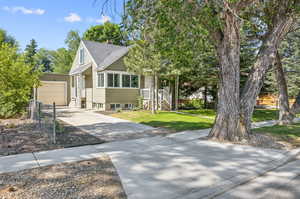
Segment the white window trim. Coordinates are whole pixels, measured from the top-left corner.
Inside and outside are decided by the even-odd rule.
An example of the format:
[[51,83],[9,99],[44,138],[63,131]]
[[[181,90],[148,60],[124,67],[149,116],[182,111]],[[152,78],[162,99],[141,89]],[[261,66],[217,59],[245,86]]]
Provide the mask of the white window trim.
[[[132,74],[122,74],[121,77],[122,75],[121,79],[122,83],[122,88],[129,89],[139,89],[140,87],[140,75]],[[123,84],[123,75],[130,75],[130,82],[129,83],[130,87],[124,87]],[[133,76],[138,76],[138,87],[131,87],[132,77]]]
[[[137,75],[137,74],[131,73],[124,71],[116,71],[107,70],[103,71],[97,71],[96,76],[96,88],[101,88],[118,89],[140,89],[141,83],[141,75]],[[139,81],[138,84],[139,84],[137,88],[127,87],[123,87],[122,75],[124,74],[125,75],[136,75],[138,76]],[[119,81],[120,87],[109,87],[108,84],[108,76],[109,72],[111,74],[119,74],[120,76]],[[104,87],[98,87],[98,73],[104,73]]]
[[[122,88],[122,81],[121,80],[122,76],[119,72],[113,71],[115,72],[106,72],[106,78],[107,76],[106,81],[106,88],[111,88],[118,89]],[[113,83],[114,81],[114,75],[117,74],[119,75],[119,87],[112,87],[108,86],[108,74],[113,74]]]
[[[80,65],[84,64],[84,63],[85,59],[84,61],[85,54],[84,56],[85,53],[84,48],[80,48],[79,53],[79,64],[82,64]],[[81,61],[81,52],[83,52],[82,54],[83,56]]]
[[125,105],[127,105],[125,104],[129,105],[127,109],[130,110],[132,110],[134,107],[134,105],[130,103],[125,103],[124,105],[124,109],[126,109]]
[[[110,109],[112,110],[121,110],[122,109],[122,105],[119,103],[110,103]],[[113,109],[111,108],[111,105],[114,105],[116,107]],[[119,109],[118,107],[117,109],[116,105],[120,105]]]
[[[96,88],[106,88],[106,81],[107,77],[106,79],[106,73],[104,72],[97,72],[96,75]],[[98,80],[99,82],[98,74],[103,74],[104,76],[104,83],[103,87],[99,86],[101,87],[98,86],[99,84]]]

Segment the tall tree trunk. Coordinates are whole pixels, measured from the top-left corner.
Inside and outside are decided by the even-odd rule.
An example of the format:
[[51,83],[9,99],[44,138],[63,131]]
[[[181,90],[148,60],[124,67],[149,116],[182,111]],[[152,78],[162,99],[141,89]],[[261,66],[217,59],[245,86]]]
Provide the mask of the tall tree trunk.
[[279,56],[278,50],[276,54],[276,59],[275,70],[277,82],[279,93],[279,117],[278,124],[281,125],[291,124],[293,122],[294,116],[290,111],[289,100],[287,84],[283,68],[280,55]]
[[296,101],[294,103],[291,108],[291,113],[293,113],[295,115],[299,113],[300,113],[300,90],[298,94],[297,93]]
[[151,89],[151,110],[152,114],[156,114],[155,103],[155,75],[152,76]]
[[245,135],[240,133],[242,132],[239,130],[240,116],[239,118],[240,110],[239,104],[240,100],[239,94],[240,90],[240,24],[239,20],[231,11],[226,11],[224,14],[224,27],[223,32],[215,35],[214,36],[217,43],[216,48],[219,61],[220,69],[219,76],[219,81],[217,113],[214,126],[210,132],[209,137],[220,140],[228,140],[233,141],[242,139]]
[[243,133],[247,134],[251,132],[251,121],[253,113],[257,98],[261,90],[266,74],[270,67],[274,65],[276,59],[276,55],[277,49],[281,41],[290,29],[294,21],[292,18],[289,18],[282,16],[277,17],[277,21],[274,25],[272,30],[267,34],[260,49],[257,56],[256,61],[251,71],[244,88],[241,97],[241,124],[240,128]]

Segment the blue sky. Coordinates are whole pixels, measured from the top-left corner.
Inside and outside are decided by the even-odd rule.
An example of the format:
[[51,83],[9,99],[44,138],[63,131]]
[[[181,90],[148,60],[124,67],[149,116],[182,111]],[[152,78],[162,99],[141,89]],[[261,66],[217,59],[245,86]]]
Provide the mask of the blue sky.
[[0,0],[0,28],[4,29],[11,35],[17,39],[22,49],[27,45],[32,38],[36,39],[40,48],[42,47],[53,50],[65,46],[64,41],[68,32],[72,29],[80,31],[81,34],[92,25],[100,24],[108,20],[116,23],[120,23],[120,15],[123,9],[123,0],[111,0],[111,5],[106,5],[103,14],[102,11],[104,0],[98,0],[95,4],[93,0]]

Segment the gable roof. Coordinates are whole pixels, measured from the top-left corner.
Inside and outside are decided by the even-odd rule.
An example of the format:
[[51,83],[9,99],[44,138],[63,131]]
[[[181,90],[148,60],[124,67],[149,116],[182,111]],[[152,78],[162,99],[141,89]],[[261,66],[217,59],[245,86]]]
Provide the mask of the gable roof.
[[119,59],[127,53],[129,49],[129,47],[120,46],[116,45],[91,41],[86,40],[82,40],[82,41],[85,46],[96,63],[97,65],[97,69],[102,70],[104,69]]

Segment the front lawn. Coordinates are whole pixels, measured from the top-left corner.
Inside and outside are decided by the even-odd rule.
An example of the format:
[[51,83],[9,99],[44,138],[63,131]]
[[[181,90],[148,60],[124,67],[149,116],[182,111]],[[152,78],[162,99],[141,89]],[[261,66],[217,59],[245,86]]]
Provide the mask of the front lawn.
[[123,112],[115,113],[110,116],[112,116],[124,119],[133,121],[139,123],[155,127],[162,127],[172,129],[176,131],[191,130],[203,129],[210,128],[215,120],[208,118],[202,118],[189,115],[174,113],[175,112],[159,111],[158,114],[153,115],[150,111],[125,111]]
[[283,126],[276,125],[271,127],[265,127],[261,128],[253,129],[254,132],[259,133],[270,135],[274,137],[280,141],[286,142],[290,144],[294,147],[300,147],[300,123],[296,123],[291,125]]
[[[254,112],[252,120],[253,122],[257,122],[269,120],[277,120],[278,118],[278,110],[274,109],[256,109]],[[209,109],[200,109],[196,110],[180,110],[180,112],[196,115],[199,117],[204,117],[214,119],[215,117],[215,110]]]

